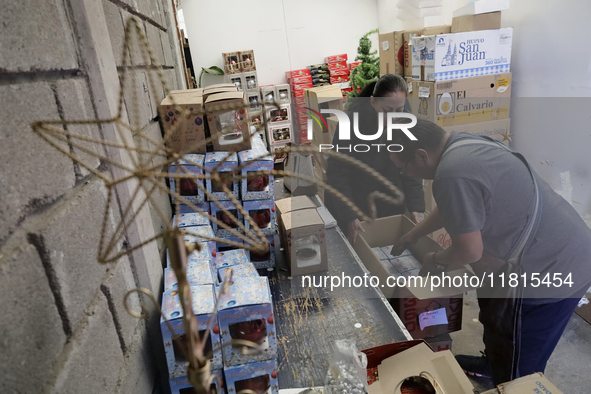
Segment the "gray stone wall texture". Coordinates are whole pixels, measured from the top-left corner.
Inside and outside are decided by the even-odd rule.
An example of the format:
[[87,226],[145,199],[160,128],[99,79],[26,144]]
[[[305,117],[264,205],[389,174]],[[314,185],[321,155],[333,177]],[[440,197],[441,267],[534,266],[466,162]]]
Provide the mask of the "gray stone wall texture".
[[[125,257],[112,264],[102,265],[97,262],[97,253],[107,189],[100,179],[46,143],[31,131],[30,122],[41,120],[96,119],[99,100],[91,90],[92,71],[83,54],[80,30],[88,27],[88,21],[104,20],[109,36],[94,39],[109,41],[118,75],[134,75],[139,83],[135,90],[129,83],[123,88],[128,120],[156,140],[162,137],[157,117],[157,104],[163,99],[164,91],[158,84],[155,95],[149,87],[148,72],[154,66],[143,61],[136,46],[133,51],[135,66],[123,70],[124,24],[130,16],[138,17],[155,54],[156,61],[173,89],[185,88],[172,0],[24,0],[2,2],[2,22],[0,26],[0,280],[0,393],[155,393],[168,391],[158,315],[142,321],[127,314],[122,299],[128,290],[145,285],[138,271],[162,276],[162,266],[154,268],[140,258]],[[82,22],[74,10],[78,1],[96,1],[104,14],[103,19],[91,14]],[[156,196],[157,209],[171,215],[169,197],[162,193]],[[164,226],[154,207],[149,206],[149,217],[157,234]],[[101,126],[81,126],[83,134],[101,138]],[[88,155],[88,160],[95,169],[109,172],[109,165]],[[122,210],[117,205],[108,224],[113,228]],[[133,296],[130,304],[139,311],[140,298]],[[134,93],[140,99],[137,109],[131,103]],[[162,262],[163,245],[160,241],[157,248]]]

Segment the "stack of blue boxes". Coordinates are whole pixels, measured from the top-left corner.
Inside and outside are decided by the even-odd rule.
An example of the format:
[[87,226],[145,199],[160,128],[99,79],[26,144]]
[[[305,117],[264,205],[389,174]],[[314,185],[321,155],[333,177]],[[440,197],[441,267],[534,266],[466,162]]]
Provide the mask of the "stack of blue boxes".
[[[216,322],[210,330],[206,344],[206,354],[217,348],[210,360],[212,372],[224,379],[220,382],[214,381],[211,388],[218,393],[233,393],[247,389],[263,393],[278,393],[276,357],[277,348],[272,303],[268,279],[258,275],[257,269],[275,267],[274,236],[276,230],[273,191],[273,176],[257,174],[239,181],[234,175],[237,166],[249,163],[242,171],[243,176],[252,171],[268,171],[274,168],[272,157],[259,160],[268,152],[260,136],[254,136],[251,150],[233,153],[226,159],[228,152],[212,152],[205,155],[186,155],[185,160],[171,166],[169,172],[179,174],[204,174],[216,167],[224,183],[263,233],[270,247],[269,253],[251,252],[209,240],[215,237],[242,243],[241,239],[232,235],[229,231],[212,222],[204,215],[191,209],[173,197],[173,203],[179,204],[179,214],[173,218],[174,224],[183,230],[186,243],[200,241],[203,250],[193,252],[188,258],[187,277],[190,285],[194,312],[197,317],[200,334],[204,334],[211,316],[216,314]],[[165,276],[161,326],[169,373],[172,394],[181,394],[192,387],[187,378],[187,359],[180,345],[188,345],[182,322],[183,313],[179,302],[177,280],[168,260]],[[251,225],[229,199],[220,183],[209,179],[199,181],[213,197],[206,201],[205,194],[189,178],[170,178],[171,190],[176,191],[200,209],[233,228],[238,229],[233,219],[224,214],[220,206],[229,211],[252,233]],[[263,350],[255,355],[242,354],[242,346],[236,344],[232,345],[230,341],[240,339],[256,343]],[[215,308],[216,298],[220,291],[219,284],[231,274],[232,278],[230,289],[224,296],[216,312]],[[173,333],[164,319],[170,323]]]

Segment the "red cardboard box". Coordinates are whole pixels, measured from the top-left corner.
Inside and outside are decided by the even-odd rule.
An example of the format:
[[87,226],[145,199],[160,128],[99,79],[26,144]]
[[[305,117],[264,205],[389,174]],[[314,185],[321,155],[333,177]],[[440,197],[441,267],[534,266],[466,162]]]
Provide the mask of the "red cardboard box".
[[[415,339],[422,339],[441,335],[452,332],[459,331],[461,328],[463,307],[462,309],[463,298],[461,295],[457,297],[429,299],[420,300],[416,298],[409,292],[406,297],[389,299],[391,305],[400,318],[412,337]],[[445,308],[445,313],[448,323],[424,327],[422,331],[419,323],[420,319],[426,313],[442,309]]]
[[331,76],[330,79],[330,83],[332,84],[348,82],[350,81],[348,74],[347,76]]
[[328,65],[329,72],[331,72],[334,70],[348,70],[347,64],[346,61],[342,61],[344,62],[333,63]]
[[305,76],[301,76],[290,78],[288,78],[288,83],[291,85],[297,85],[301,84],[312,83],[312,77],[309,75],[303,75]]
[[350,74],[349,70],[345,69],[343,70],[334,70],[330,72],[330,76],[332,77],[345,76],[349,76]]
[[351,71],[362,63],[361,61],[359,62],[352,62],[348,64],[349,66],[349,70],[351,70]]
[[310,70],[306,68],[307,69],[294,70],[288,71],[285,73],[286,77],[286,79],[293,78],[301,76],[310,75]]
[[448,334],[444,334],[439,336],[427,338],[424,339],[431,348],[436,352],[447,350],[452,350],[452,337]]
[[332,63],[345,62],[349,59],[348,58],[347,54],[340,54],[342,55],[337,55],[329,56],[325,58],[325,63],[328,63],[329,65]]

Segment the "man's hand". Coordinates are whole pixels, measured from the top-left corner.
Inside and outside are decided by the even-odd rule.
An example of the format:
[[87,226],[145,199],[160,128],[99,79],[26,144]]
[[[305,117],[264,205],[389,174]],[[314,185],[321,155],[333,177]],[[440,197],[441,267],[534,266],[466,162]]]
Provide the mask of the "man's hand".
[[415,244],[418,240],[413,236],[412,230],[404,235],[395,242],[391,251],[391,255],[394,256],[398,256],[402,254],[402,252],[410,246]]
[[430,252],[425,255],[423,259],[423,263],[420,271],[419,276],[425,277],[428,273],[437,274],[444,272],[447,268],[447,266],[444,266],[437,263],[435,256],[436,252]]
[[415,224],[418,224],[420,221],[420,213],[418,212],[410,212],[410,217],[411,221]]
[[347,237],[352,246],[353,245],[354,245],[356,241],[358,233],[361,232],[365,232],[365,230],[358,219],[354,219],[356,220],[351,221],[348,226]]

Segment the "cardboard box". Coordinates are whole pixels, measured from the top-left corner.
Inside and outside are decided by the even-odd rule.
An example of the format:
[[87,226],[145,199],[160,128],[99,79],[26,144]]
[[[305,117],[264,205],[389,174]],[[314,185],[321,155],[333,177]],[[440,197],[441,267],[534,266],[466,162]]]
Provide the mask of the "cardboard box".
[[304,76],[300,76],[292,78],[288,78],[288,81],[289,85],[298,85],[312,83],[313,79],[311,75],[302,75]]
[[509,138],[511,137],[510,128],[511,119],[509,117],[504,119],[494,120],[490,121],[473,123],[444,127],[444,131],[450,132],[455,131],[460,132],[464,132],[476,135],[487,136],[503,142],[507,146],[509,146]]
[[348,58],[347,54],[341,54],[339,55],[335,55],[326,57],[324,61],[330,65],[331,64],[342,62],[346,62],[348,59]]
[[256,71],[256,64],[253,50],[248,50],[244,51],[240,51],[240,62],[241,72],[249,72]]
[[[338,117],[332,115],[326,118],[326,123],[328,127],[323,127],[321,128],[316,124],[313,130],[312,140],[312,144],[318,148],[321,144],[332,144],[333,138],[338,126]],[[322,166],[326,171],[326,164]]]
[[206,141],[205,124],[203,115],[197,113],[203,111],[203,99],[200,93],[185,93],[172,96],[170,95],[163,99],[159,107],[159,112],[162,122],[163,128],[165,133],[170,133],[170,137],[166,140],[166,146],[177,154],[194,153],[206,154],[206,150],[205,139]]
[[260,93],[264,104],[274,104],[275,102],[275,96],[276,90],[274,85],[265,85],[267,86],[262,86],[258,89],[260,89]]
[[225,93],[238,92],[236,85],[232,84],[232,86],[230,87],[222,87],[214,88],[210,90],[204,90],[202,94],[203,94],[203,98],[204,102],[211,96],[217,94]]
[[282,220],[282,216],[288,213],[293,211],[297,211],[303,209],[316,209],[316,206],[308,196],[298,196],[294,197],[290,197],[275,201],[277,224],[281,240],[282,246],[287,244],[285,236],[285,232],[283,230]]
[[229,52],[227,53],[222,53],[224,64],[224,70],[226,74],[240,73],[241,71],[240,63],[241,63],[240,52]]
[[250,92],[258,92],[259,90],[258,77],[256,72],[246,72],[242,75],[244,76],[245,90],[245,91]]
[[534,374],[519,378],[512,381],[504,383],[498,386],[498,389],[493,389],[482,394],[528,394],[532,393],[555,394],[565,394],[559,389],[540,372]]
[[237,90],[241,92],[245,90],[246,83],[245,85],[244,75],[242,74],[227,74],[227,81],[235,85]]
[[328,66],[329,73],[331,73],[334,71],[344,70],[349,71],[346,61],[343,61],[339,62],[329,63]]
[[[473,394],[474,388],[450,351],[433,352],[426,343],[413,343],[401,342],[364,350],[372,361],[368,363],[368,370],[374,371],[377,366],[377,374],[372,374],[373,381],[368,390],[369,394],[397,393],[396,389],[409,377],[420,376],[430,379],[434,378],[435,384],[441,387],[442,392],[458,394]],[[395,353],[391,356],[376,362],[376,358],[371,352],[375,349],[383,354]],[[397,349],[398,345],[402,350]]]
[[169,91],[168,95],[170,96],[174,96],[178,94],[184,94],[186,93],[195,94],[202,97],[204,88],[197,88],[195,89],[189,89],[177,90],[173,90]]
[[409,96],[409,103],[411,107],[411,113],[419,118],[431,121],[443,127],[452,126],[509,118],[512,77],[511,73],[500,74],[454,80],[445,82],[434,82],[412,81],[412,91]]
[[251,261],[257,269],[264,269],[271,268],[275,267],[276,258],[275,253],[274,234],[265,236],[266,242],[268,246],[268,250],[265,252],[250,250]]
[[442,81],[486,75],[510,72],[512,38],[513,28],[500,29],[426,36],[412,38],[412,74],[413,80],[430,81]]
[[[586,321],[590,324],[591,324],[591,304],[583,304],[575,309],[575,312]],[[586,293],[586,295],[585,295],[587,299],[591,299],[591,293]]]
[[[268,152],[261,139],[258,136],[252,139],[259,142],[253,144],[253,149],[244,151],[238,153],[239,164],[242,168],[241,173],[242,177],[241,182],[241,193],[243,201],[262,200],[273,199],[274,193],[274,175],[270,173],[274,166],[273,158]],[[247,173],[255,171],[265,171],[267,174],[259,174],[249,177]]]
[[228,278],[231,273],[232,275],[232,281],[238,278],[253,277],[260,277],[254,265],[249,261],[247,263],[241,264],[236,264],[228,267],[218,268],[218,279],[221,284],[226,276]]
[[291,106],[288,104],[277,106],[266,106],[266,118],[267,124],[271,126],[287,123],[291,123],[292,119],[291,114]]
[[349,70],[345,69],[340,69],[338,70],[334,70],[330,72],[330,77],[347,76],[347,78],[350,74]]
[[[420,338],[439,335],[459,330],[461,326],[462,302],[462,294],[470,288],[466,286],[456,287],[438,286],[431,291],[432,278],[406,278],[402,281],[397,278],[389,279],[392,275],[373,252],[372,248],[391,245],[403,235],[412,229],[414,225],[408,218],[402,215],[377,219],[370,223],[363,223],[365,230],[358,238],[354,248],[361,260],[372,275],[378,277],[381,285],[381,290],[399,312],[399,316],[413,337]],[[428,237],[423,237],[414,245],[408,248],[414,257],[422,264],[424,257],[427,253],[439,251],[443,249],[432,239]],[[467,275],[468,280],[472,275],[467,269],[463,268],[445,273],[452,278]],[[425,321],[434,314],[447,323]],[[426,313],[444,308],[445,311]]]
[[290,93],[290,89],[289,84],[279,84],[274,86],[275,88],[275,96],[279,104],[290,104],[291,102]]
[[[339,86],[329,86],[310,89],[306,90],[306,96],[307,106],[313,110],[321,113],[321,109],[332,109],[343,110],[342,93]],[[325,132],[317,122],[313,122],[312,137],[313,141],[315,134],[323,135]],[[325,136],[317,138],[317,140],[323,140]]]
[[356,62],[352,62],[348,64],[349,68],[350,72],[351,71],[362,63],[363,62],[360,61]]
[[[213,266],[215,259],[212,254],[208,246],[209,245],[203,245],[206,246],[202,250],[198,251],[196,250],[191,253],[188,258],[188,264],[200,264],[205,262]],[[171,268],[169,252],[167,249],[166,253],[167,263],[167,268]],[[185,235],[184,240],[191,239],[195,240],[200,237],[189,237]],[[204,244],[207,244],[205,241]]]
[[[251,148],[250,133],[248,122],[247,105],[244,93],[240,92],[228,92],[210,95],[205,102],[205,108],[209,113],[207,118],[210,132],[213,137],[217,137],[212,142],[215,151],[239,151]],[[225,112],[212,114],[213,111],[219,111],[220,107],[227,105],[240,107]]]
[[225,252],[217,253],[216,257],[214,260],[214,269],[218,270],[221,268],[232,266],[232,265],[250,263],[250,252],[245,249],[235,249]]
[[246,390],[250,390],[255,393],[278,394],[277,367],[275,360],[268,360],[268,361],[252,363],[224,368],[224,372],[228,391],[230,393],[246,392]]
[[[199,179],[203,174],[204,155],[196,154],[187,154],[184,158],[174,163],[169,166],[169,173],[181,176],[191,176],[186,178],[169,177],[170,188],[172,192],[177,192],[186,200],[194,204],[202,203],[205,200],[204,185],[203,179]],[[172,202],[176,203],[178,200],[176,196],[171,195]]]
[[[198,226],[209,226],[210,222],[208,217],[202,213],[196,212],[191,212],[189,213],[181,213],[178,215],[173,216],[173,221],[174,225],[180,228]],[[208,213],[208,209],[203,212]]]
[[[224,236],[219,238],[223,240],[222,241],[216,242],[216,253],[225,252],[244,248],[244,242],[241,238],[230,236]],[[239,246],[231,245],[227,243],[223,242],[225,241],[230,241],[236,243],[241,245]]]
[[[184,241],[194,244],[196,242],[207,245],[207,249],[210,251],[210,255],[214,256],[215,254],[216,248],[215,235],[211,226],[198,226],[194,227],[189,227],[182,229],[184,236]],[[194,261],[201,258],[201,254],[193,252],[189,257],[189,262]]]
[[[233,345],[226,346],[223,350],[223,361],[225,367],[275,359],[277,354],[277,348],[272,303],[268,279],[264,277],[246,277],[233,280],[229,290],[221,297],[218,309],[218,319],[220,328],[222,345],[228,345],[234,340],[242,339],[256,343],[265,350],[254,355],[243,354],[240,350],[243,346]],[[226,374],[227,384],[231,387],[228,374]]]
[[[404,46],[403,31],[395,31],[393,32],[379,34],[379,46],[380,68],[380,76],[391,74],[404,75]],[[351,67],[352,70],[355,67]]]
[[[193,389],[194,387],[189,381],[188,376],[182,376],[182,377],[170,379],[169,383],[171,391],[171,394],[185,394],[192,391],[186,389]],[[224,385],[223,370],[212,370],[210,374],[219,376],[219,380],[213,380],[210,389],[217,394],[225,394],[226,392]]]
[[[234,171],[238,166],[238,157],[236,153],[232,152],[210,152],[205,155],[204,165],[207,172],[210,173],[217,167],[218,174],[223,178],[222,181],[232,193],[235,198],[239,200],[239,183],[238,179],[234,177]],[[213,179],[206,179],[206,188],[208,193],[217,199],[221,201],[229,200],[230,198],[223,190],[222,184],[211,180]]]
[[287,252],[292,276],[304,275],[316,272],[328,271],[328,264],[325,237],[325,224],[316,209],[301,209],[303,210],[293,211],[282,215],[283,234],[285,234],[286,242],[284,246]]
[[244,95],[246,95],[246,99],[249,105],[249,117],[252,118],[252,116],[256,116],[257,111],[258,112],[262,112],[263,107],[260,96],[258,92],[248,92]]
[[[185,204],[176,204],[178,205],[179,213],[182,214],[188,213],[195,212],[192,208]],[[202,202],[204,203],[194,204],[200,211],[204,212],[208,212],[209,210],[209,203],[207,202]]]
[[[188,281],[191,286],[196,285],[214,285],[218,284],[218,279],[217,272],[209,260],[201,260],[197,261],[193,260],[189,264],[188,262],[186,272]],[[166,291],[178,289],[178,281],[173,269],[169,267],[164,269],[164,291]],[[203,255],[210,255],[206,251]]]
[[451,33],[465,32],[483,30],[501,29],[501,12],[495,12],[473,15],[467,15],[452,18]]
[[452,26],[442,25],[443,26],[427,27],[420,29],[411,30],[403,31],[404,74],[405,77],[412,77],[412,43],[411,39],[412,37],[428,35],[434,35],[450,33]]
[[[232,228],[232,229],[242,233],[244,231],[239,228],[239,225],[244,225],[244,218],[241,212],[237,208],[235,204],[231,201],[218,201],[217,203],[213,202],[210,203],[211,215],[220,221]],[[217,237],[228,237],[233,236],[228,229],[224,229],[216,223],[212,221],[212,228]],[[224,212],[222,208],[228,211],[229,213]]]
[[[188,363],[180,346],[188,344],[188,339],[185,335],[182,316],[183,312],[179,299],[177,290],[172,290],[164,293],[162,303],[162,316],[160,322],[166,357],[170,378],[176,378],[185,375]],[[216,299],[213,285],[196,285],[190,287],[193,311],[197,318],[199,331],[202,336],[206,329],[211,317],[215,315],[215,305]],[[209,338],[206,345],[206,353],[210,351],[214,348],[213,343],[220,343],[219,326],[215,325],[210,329]],[[221,350],[216,350],[210,360],[212,369],[218,369],[222,368],[222,357]],[[171,332],[166,322],[166,319],[174,331]]]
[[[264,235],[273,235],[276,231],[276,217],[274,199],[272,198],[267,200],[245,201],[243,202],[243,206],[248,215],[252,218]],[[251,232],[251,225],[249,221],[245,219],[245,225],[247,232]]]
[[291,124],[282,124],[274,126],[267,125],[268,138],[271,144],[283,143],[290,142],[294,142],[294,137]]
[[306,69],[303,69],[287,71],[285,75],[286,77],[286,79],[298,77],[298,76],[311,75],[309,69],[305,68]]

